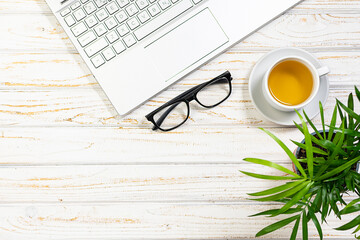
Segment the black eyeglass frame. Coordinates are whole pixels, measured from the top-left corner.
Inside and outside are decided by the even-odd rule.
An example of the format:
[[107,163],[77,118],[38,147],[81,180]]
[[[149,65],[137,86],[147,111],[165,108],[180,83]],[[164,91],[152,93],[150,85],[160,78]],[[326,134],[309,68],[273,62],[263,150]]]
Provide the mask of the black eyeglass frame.
[[[215,78],[207,82],[201,84],[190,89],[171,100],[163,105],[152,112],[145,116],[147,120],[154,124],[153,131],[158,129],[165,132],[171,131],[179,127],[185,123],[188,119],[190,115],[190,102],[194,100],[198,103],[203,107],[208,109],[213,108],[221,104],[229,98],[232,92],[232,85],[231,83],[233,79],[230,72],[226,70],[226,72]],[[211,106],[207,106],[201,103],[198,99],[197,95],[201,90],[215,82],[219,81],[222,80],[227,81],[229,85],[229,94],[221,101]],[[169,108],[168,113],[162,114],[164,115],[157,121],[161,121],[159,125],[154,119],[154,116],[161,111],[170,106],[174,104],[174,108],[181,103],[185,103],[187,107],[188,113],[186,117],[183,122],[174,127],[170,129],[164,129],[160,126],[164,120],[173,108]]]

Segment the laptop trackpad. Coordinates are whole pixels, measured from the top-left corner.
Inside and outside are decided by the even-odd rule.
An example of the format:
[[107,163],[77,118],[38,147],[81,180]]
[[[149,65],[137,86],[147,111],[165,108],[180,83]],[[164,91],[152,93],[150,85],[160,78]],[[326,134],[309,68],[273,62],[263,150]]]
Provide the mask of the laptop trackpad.
[[185,70],[205,57],[229,41],[229,40],[219,24],[208,8],[207,8],[184,22],[149,45],[145,47],[147,55],[150,58],[150,62],[154,64],[156,69],[159,71],[166,81],[170,80],[173,77]]

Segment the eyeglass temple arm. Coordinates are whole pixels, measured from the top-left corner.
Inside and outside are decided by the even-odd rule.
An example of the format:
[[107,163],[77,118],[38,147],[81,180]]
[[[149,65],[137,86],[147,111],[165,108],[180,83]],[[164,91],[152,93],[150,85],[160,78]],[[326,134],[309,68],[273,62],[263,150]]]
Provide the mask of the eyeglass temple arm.
[[157,130],[158,128],[157,126],[159,126],[162,124],[165,119],[173,109],[174,109],[182,102],[177,102],[179,103],[175,104],[168,108],[168,110],[162,114],[160,118],[156,121],[156,125],[158,125],[156,126],[154,126],[152,130]]

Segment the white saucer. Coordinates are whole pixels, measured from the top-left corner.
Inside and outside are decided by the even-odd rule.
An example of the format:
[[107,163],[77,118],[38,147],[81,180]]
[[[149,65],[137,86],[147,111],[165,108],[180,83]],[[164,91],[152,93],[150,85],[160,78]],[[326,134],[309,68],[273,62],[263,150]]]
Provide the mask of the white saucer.
[[[300,121],[295,111],[293,112],[286,112],[280,111],[274,108],[265,100],[262,89],[262,85],[263,77],[268,69],[270,68],[273,63],[286,56],[293,55],[302,57],[313,63],[316,68],[322,67],[318,60],[311,54],[303,50],[296,48],[281,48],[283,49],[278,49],[271,52],[262,57],[253,69],[249,79],[249,88],[250,96],[258,111],[267,119],[275,123],[288,126],[293,125],[293,121],[298,122]],[[324,106],[325,105],[329,92],[329,82],[327,76],[322,76],[318,94],[315,97],[304,109],[311,120],[320,113],[319,105],[320,100]]]

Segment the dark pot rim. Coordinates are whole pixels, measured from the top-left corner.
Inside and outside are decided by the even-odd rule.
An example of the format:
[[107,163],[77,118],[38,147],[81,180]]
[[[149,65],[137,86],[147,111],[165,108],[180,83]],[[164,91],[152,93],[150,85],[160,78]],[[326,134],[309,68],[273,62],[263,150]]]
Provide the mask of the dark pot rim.
[[[296,147],[298,148],[295,151],[295,156],[297,159],[301,148],[300,147]],[[358,162],[357,165],[356,171],[359,173],[360,173],[360,162]],[[295,172],[299,172],[298,171],[297,167],[293,164],[293,165]],[[300,142],[303,144],[305,144],[305,139],[304,139]],[[314,132],[312,133],[310,134],[314,136],[316,135],[316,132]],[[323,130],[320,130],[319,132],[320,134],[324,132]],[[327,133],[330,131],[328,130],[325,131]]]

